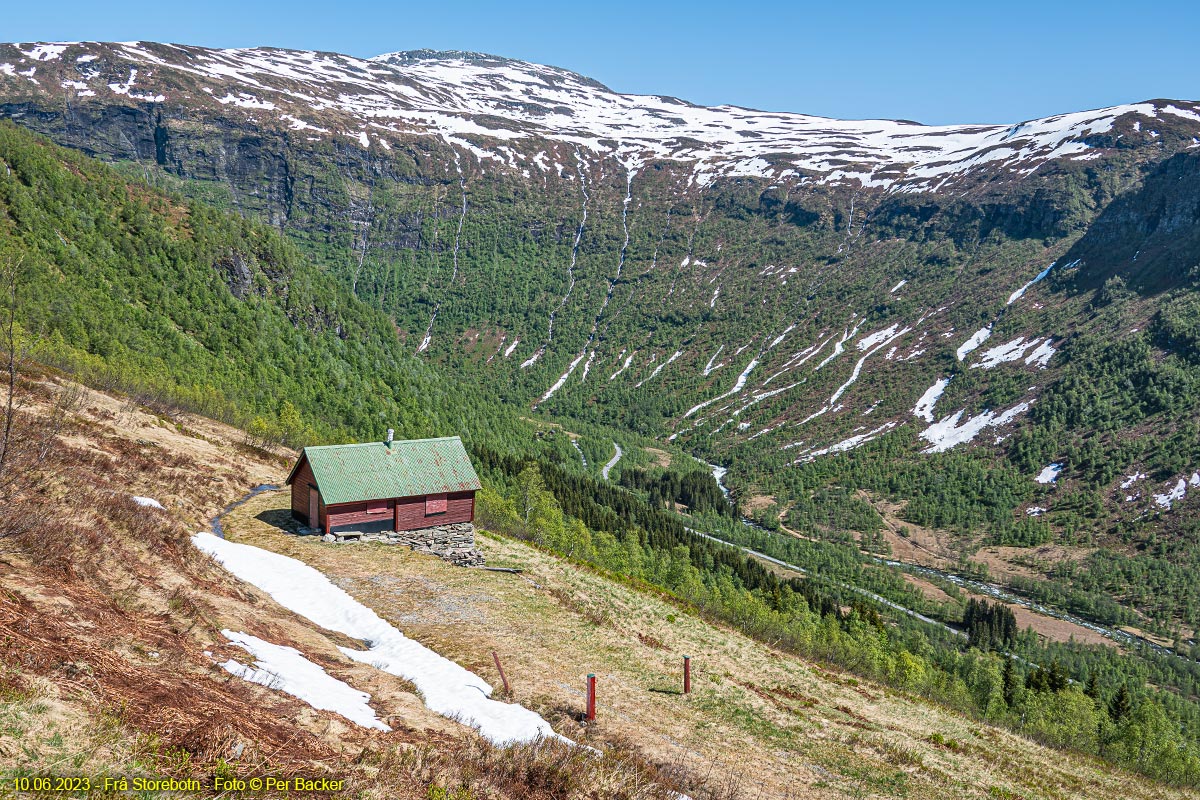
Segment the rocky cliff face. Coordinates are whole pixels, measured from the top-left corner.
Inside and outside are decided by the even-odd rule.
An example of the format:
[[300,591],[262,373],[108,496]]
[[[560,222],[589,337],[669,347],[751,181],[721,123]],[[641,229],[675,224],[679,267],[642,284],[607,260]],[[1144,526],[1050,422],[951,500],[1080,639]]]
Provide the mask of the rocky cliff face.
[[1166,159],[1151,170],[1141,185],[1121,195],[1104,209],[1063,259],[1079,265],[1074,285],[1082,290],[1096,289],[1116,276],[1123,283],[1144,293],[1156,293],[1196,284],[1200,272],[1200,151],[1190,150]]

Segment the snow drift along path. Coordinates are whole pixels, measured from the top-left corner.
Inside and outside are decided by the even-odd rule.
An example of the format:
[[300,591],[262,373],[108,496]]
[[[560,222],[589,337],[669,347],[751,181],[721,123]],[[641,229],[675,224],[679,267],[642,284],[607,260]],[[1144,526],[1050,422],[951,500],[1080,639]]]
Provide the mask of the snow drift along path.
[[541,716],[519,705],[491,700],[492,687],[478,676],[409,638],[333,583],[322,573],[300,561],[252,546],[230,542],[207,533],[196,533],[191,539],[198,549],[212,556],[233,575],[261,589],[286,608],[320,626],[366,642],[368,650],[338,647],[348,657],[413,682],[430,710],[478,729],[480,734],[497,746],[532,741],[542,737],[561,738]]
[[223,669],[244,680],[277,689],[301,699],[314,708],[332,711],[363,727],[386,731],[392,730],[376,718],[375,711],[369,706],[370,694],[355,689],[325,672],[323,668],[307,659],[295,648],[277,645],[242,632],[225,629],[221,633],[234,644],[250,653],[256,660],[255,665],[251,667],[230,659],[220,665]]

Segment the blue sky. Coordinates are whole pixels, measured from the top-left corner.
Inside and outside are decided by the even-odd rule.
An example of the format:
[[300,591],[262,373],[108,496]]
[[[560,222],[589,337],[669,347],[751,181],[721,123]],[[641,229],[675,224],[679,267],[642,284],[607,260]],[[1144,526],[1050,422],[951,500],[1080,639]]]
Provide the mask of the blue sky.
[[611,2],[597,5],[538,2],[369,2],[365,0],[266,2],[214,0],[185,3],[132,1],[56,0],[9,5],[0,24],[1,40],[158,40],[219,47],[266,45],[335,51],[361,56],[418,48],[474,50],[560,66],[579,72],[622,92],[667,94],[704,104],[725,103],[848,118],[877,117],[912,119],[927,123],[1006,122],[1157,97],[1200,100],[1200,58],[1196,57],[1200,2],[1160,1],[1139,12],[1135,3],[1009,0],[1005,3],[860,0],[856,2]]

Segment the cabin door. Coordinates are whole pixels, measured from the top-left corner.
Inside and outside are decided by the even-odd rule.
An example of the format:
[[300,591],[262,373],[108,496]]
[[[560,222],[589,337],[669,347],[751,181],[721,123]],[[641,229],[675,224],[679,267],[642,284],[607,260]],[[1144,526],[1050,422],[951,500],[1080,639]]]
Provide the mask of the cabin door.
[[319,518],[319,492],[315,487],[309,486],[308,503],[309,508],[308,515],[310,528],[318,528],[320,523]]

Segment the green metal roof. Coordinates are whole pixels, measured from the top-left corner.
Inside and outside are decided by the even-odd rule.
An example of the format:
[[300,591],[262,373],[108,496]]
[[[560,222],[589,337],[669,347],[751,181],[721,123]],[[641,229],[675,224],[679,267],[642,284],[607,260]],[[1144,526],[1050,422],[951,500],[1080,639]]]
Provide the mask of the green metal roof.
[[[325,504],[332,504],[415,496],[448,492],[479,490],[481,485],[460,438],[456,436],[431,439],[393,441],[390,446],[384,442],[306,447],[297,466],[307,457]],[[295,473],[295,467],[287,480],[290,484]]]

